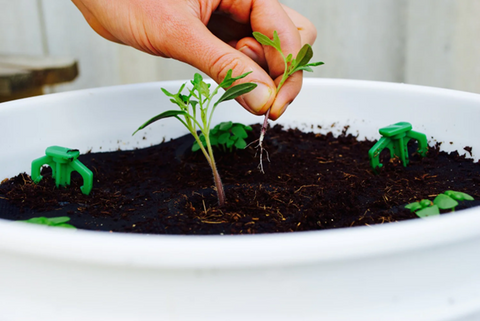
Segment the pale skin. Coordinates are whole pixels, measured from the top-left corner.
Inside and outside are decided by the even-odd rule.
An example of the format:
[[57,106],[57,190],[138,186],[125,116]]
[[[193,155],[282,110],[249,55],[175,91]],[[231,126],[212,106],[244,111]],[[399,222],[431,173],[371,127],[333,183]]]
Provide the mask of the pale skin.
[[274,29],[278,32],[285,55],[291,53],[295,56],[304,44],[313,44],[316,37],[316,29],[310,21],[295,11],[281,4],[276,0],[71,0],[80,10],[91,27],[100,35],[108,40],[127,45],[153,55],[176,59],[196,67],[217,82],[221,82],[229,69],[233,69],[234,76],[253,71],[249,76],[237,82],[254,82],[259,86],[250,93],[236,99],[247,110],[258,115],[263,115],[270,109],[269,119],[275,120],[280,117],[302,88],[302,71],[298,72],[289,78],[277,94],[276,85],[280,81],[285,63],[274,48],[264,47],[252,37],[252,31],[258,31],[272,38]]

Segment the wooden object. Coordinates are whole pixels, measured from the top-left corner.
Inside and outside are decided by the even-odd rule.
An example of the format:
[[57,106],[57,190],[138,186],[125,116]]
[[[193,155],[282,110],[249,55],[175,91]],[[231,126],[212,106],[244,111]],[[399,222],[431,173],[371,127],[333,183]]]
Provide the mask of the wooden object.
[[0,102],[43,94],[43,86],[57,84],[74,80],[78,75],[78,67],[77,63],[74,59],[61,57],[24,56],[14,55],[4,55],[0,54]]

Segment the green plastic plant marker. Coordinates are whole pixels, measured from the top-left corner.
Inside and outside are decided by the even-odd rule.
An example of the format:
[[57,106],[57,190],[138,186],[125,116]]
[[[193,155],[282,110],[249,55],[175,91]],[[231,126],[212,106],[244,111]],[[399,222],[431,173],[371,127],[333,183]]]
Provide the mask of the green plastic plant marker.
[[426,156],[428,145],[427,138],[425,134],[413,131],[411,123],[405,122],[399,122],[383,128],[379,129],[379,132],[382,136],[374,146],[369,151],[369,157],[372,169],[377,174],[377,169],[383,166],[380,162],[379,157],[382,151],[387,147],[390,151],[390,158],[396,157],[400,158],[404,167],[408,166],[408,153],[407,144],[412,139],[417,140],[419,145],[418,152],[422,157]]
[[76,171],[83,177],[83,186],[80,187],[83,194],[88,195],[91,191],[93,184],[93,173],[83,164],[77,159],[81,153],[77,150],[56,146],[51,146],[46,149],[46,156],[41,157],[32,161],[31,172],[32,180],[36,183],[40,182],[43,177],[41,176],[40,172],[42,165],[49,165],[52,169],[52,176],[55,180],[57,187],[70,185],[71,177],[71,172]]

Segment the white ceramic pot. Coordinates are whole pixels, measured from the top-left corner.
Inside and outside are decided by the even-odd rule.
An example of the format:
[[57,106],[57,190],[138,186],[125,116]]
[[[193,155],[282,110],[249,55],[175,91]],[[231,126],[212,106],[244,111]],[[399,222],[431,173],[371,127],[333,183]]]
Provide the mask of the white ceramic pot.
[[[0,320],[90,321],[155,320],[238,321],[253,320],[328,320],[406,321],[421,320],[480,320],[480,207],[449,215],[376,226],[298,233],[243,236],[183,236],[135,235],[49,228],[0,220]],[[186,130],[174,120],[166,120],[149,127],[144,133],[131,137],[132,132],[145,120],[171,106],[159,87],[174,91],[181,82],[164,82],[103,88],[50,95],[0,104],[0,180],[29,170],[31,161],[43,155],[46,147],[53,145],[77,148],[82,152],[138,148],[184,134]],[[445,142],[442,146],[451,150],[471,146],[477,159],[480,148],[480,95],[440,89],[376,82],[322,79],[306,79],[302,92],[278,122],[307,129],[317,125],[340,131],[346,125],[361,138],[378,138],[378,128],[400,121],[412,122],[414,130],[426,133],[429,139]],[[261,118],[249,115],[235,101],[218,108],[216,121],[231,120],[247,123],[261,123]]]

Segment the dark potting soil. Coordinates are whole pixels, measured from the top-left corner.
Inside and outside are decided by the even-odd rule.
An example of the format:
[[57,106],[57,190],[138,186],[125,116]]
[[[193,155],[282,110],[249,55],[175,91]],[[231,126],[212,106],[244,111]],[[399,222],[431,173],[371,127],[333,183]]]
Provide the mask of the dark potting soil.
[[[121,232],[167,234],[241,234],[304,231],[388,223],[417,218],[403,205],[425,198],[431,199],[446,190],[464,191],[480,201],[480,193],[475,185],[480,184],[480,164],[466,158],[469,147],[465,147],[465,154],[440,152],[439,146],[429,148],[427,157],[422,158],[415,154],[415,143],[408,147],[411,151],[409,167],[403,167],[398,159],[388,159],[388,150],[382,154],[384,166],[379,174],[374,174],[369,166],[368,152],[375,142],[359,141],[345,130],[339,137],[304,132],[294,129],[285,130],[278,125],[268,130],[265,142],[271,162],[264,161],[264,175],[256,168],[259,160],[254,146],[228,153],[217,150],[215,155],[227,196],[227,206],[218,209],[210,168],[202,154],[189,151],[194,138],[187,136],[145,149],[100,153],[90,153],[80,156],[79,160],[94,172],[94,185],[90,196],[83,195],[79,188],[83,183],[80,176],[73,173],[71,185],[67,188],[56,189],[48,167],[43,169],[44,179],[35,185],[27,174],[21,174],[0,184],[0,217],[12,220],[23,220],[40,216],[50,217],[69,216],[71,224],[81,229]],[[255,127],[249,138],[252,142],[259,134],[259,125]],[[478,200],[460,204],[457,208],[479,205]]]

